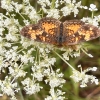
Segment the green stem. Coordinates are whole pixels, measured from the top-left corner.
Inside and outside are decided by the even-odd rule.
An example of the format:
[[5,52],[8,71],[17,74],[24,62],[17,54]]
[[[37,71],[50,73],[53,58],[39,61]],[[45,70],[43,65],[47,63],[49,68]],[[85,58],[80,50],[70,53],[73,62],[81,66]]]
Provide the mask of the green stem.
[[61,56],[57,53],[58,52],[53,51],[56,55],[60,57],[68,66],[74,70],[76,70],[72,67],[74,66],[72,66]]
[[84,49],[81,49],[86,55],[92,58],[93,56],[92,55],[87,53]]
[[55,1],[57,0],[52,0],[51,10],[53,8],[55,8]]
[[23,19],[24,20],[26,19],[19,13],[18,13]]
[[92,11],[92,16],[91,16],[93,20],[94,15],[94,11]]
[[[21,90],[19,90],[19,92],[18,92],[20,96],[20,100],[24,100],[24,97],[23,97]],[[18,82],[17,82],[18,83],[18,87],[20,87]],[[20,88],[21,89],[21,88]]]

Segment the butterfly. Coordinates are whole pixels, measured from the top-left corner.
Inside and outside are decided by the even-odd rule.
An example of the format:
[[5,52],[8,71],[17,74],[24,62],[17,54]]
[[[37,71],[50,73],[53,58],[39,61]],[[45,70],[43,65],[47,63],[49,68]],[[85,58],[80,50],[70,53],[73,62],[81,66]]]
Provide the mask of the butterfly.
[[32,25],[25,26],[21,29],[20,34],[26,37],[35,41],[47,43],[52,44],[58,46],[62,46],[73,45],[77,44],[81,42],[88,41],[99,37],[100,35],[100,29],[97,27],[90,24],[86,24],[85,22],[78,20],[67,20],[64,22],[58,21],[60,20],[53,18],[45,17],[41,19],[40,19],[37,24],[30,24]]

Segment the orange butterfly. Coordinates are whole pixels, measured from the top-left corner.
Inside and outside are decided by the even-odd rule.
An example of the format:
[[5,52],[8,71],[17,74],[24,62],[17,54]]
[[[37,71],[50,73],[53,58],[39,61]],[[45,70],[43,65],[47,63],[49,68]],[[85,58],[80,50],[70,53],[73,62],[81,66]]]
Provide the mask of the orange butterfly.
[[37,24],[34,24],[23,27],[20,33],[24,36],[30,39],[32,39],[36,41],[50,43],[48,44],[53,44],[59,46],[61,46],[74,45],[84,41],[88,41],[99,37],[100,35],[100,29],[95,26],[89,24],[85,24],[85,23],[79,20],[68,20],[64,22],[60,22],[59,20],[52,18],[45,17],[45,18],[40,19]]

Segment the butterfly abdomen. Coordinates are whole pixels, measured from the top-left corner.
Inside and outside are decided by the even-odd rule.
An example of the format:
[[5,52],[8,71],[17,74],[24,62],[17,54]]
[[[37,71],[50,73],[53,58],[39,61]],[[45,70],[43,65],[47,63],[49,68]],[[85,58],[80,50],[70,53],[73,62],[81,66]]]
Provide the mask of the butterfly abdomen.
[[60,29],[59,33],[59,37],[58,35],[56,38],[58,45],[62,45],[62,42],[64,42],[63,33],[63,23],[61,23],[59,29],[60,27],[59,31]]

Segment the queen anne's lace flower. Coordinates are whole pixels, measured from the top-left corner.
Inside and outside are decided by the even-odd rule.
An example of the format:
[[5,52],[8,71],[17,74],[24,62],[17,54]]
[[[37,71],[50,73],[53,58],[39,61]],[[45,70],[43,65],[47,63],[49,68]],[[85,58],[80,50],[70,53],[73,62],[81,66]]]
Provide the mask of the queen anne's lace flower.
[[80,65],[79,66],[77,66],[81,68],[81,72],[77,71],[78,70],[73,70],[73,75],[71,75],[71,79],[72,77],[75,82],[80,82],[80,87],[86,87],[88,82],[94,83],[98,85],[98,80],[95,76],[91,75],[87,75],[86,72],[91,71],[96,71],[98,69],[96,67],[85,69],[87,70],[82,71],[82,69]]
[[[63,16],[65,17],[73,13],[75,18],[78,13],[79,13],[79,8],[89,9],[87,8],[89,7],[83,6],[81,4],[81,0],[80,2],[76,2],[76,0],[34,0],[34,3],[31,5],[29,1],[30,0],[23,0],[22,4],[15,2],[12,0],[1,0],[1,8],[5,10],[5,14],[1,13],[0,14],[0,74],[4,73],[5,77],[1,80],[0,81],[0,96],[2,96],[5,94],[10,97],[11,100],[17,100],[16,95],[16,93],[21,93],[21,88],[26,94],[31,95],[37,93],[46,87],[42,84],[45,84],[49,86],[48,90],[49,90],[50,95],[45,98],[45,100],[64,100],[65,98],[63,95],[66,93],[61,91],[62,88],[65,83],[65,79],[63,79],[64,74],[60,71],[60,69],[55,68],[55,63],[60,59],[56,59],[54,54],[57,54],[63,61],[69,65],[72,69],[73,74],[71,76],[75,81],[76,82],[80,82],[80,86],[83,87],[87,86],[88,81],[89,82],[93,83],[98,84],[98,80],[95,76],[91,75],[87,75],[86,72],[91,71],[96,71],[96,67],[85,70],[80,72],[73,68],[67,61],[70,60],[70,57],[76,58],[76,57],[80,56],[80,49],[90,57],[94,57],[92,55],[88,54],[83,50],[82,50],[82,46],[76,46],[75,51],[73,49],[65,47],[59,48],[57,48],[52,45],[50,45],[42,43],[34,42],[33,40],[29,40],[21,36],[20,35],[19,33],[23,26],[35,23],[42,17],[52,17],[58,19],[62,18]],[[81,19],[85,22],[91,23],[92,24],[96,26],[98,26],[98,21],[100,21],[100,15],[93,18],[86,17],[88,18],[86,18]],[[89,10],[93,12],[97,10],[96,6],[93,4],[91,4]],[[56,50],[64,52],[63,53],[61,57],[56,51],[55,53]],[[50,52],[52,51],[53,53]]]
[[89,10],[92,11],[97,11],[98,9],[97,10],[96,5],[92,4],[90,4],[90,6]]

